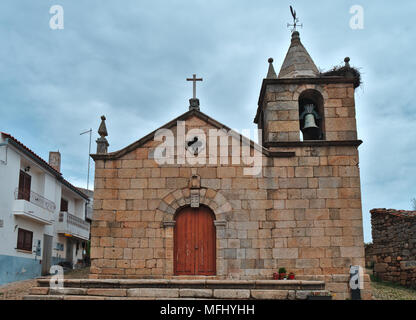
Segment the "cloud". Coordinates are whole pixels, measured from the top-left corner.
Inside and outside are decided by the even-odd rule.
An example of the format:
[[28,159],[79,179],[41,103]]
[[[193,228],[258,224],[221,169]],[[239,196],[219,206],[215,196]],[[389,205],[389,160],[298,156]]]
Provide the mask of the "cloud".
[[[125,1],[119,2],[87,1],[60,1],[64,9],[65,30],[49,30],[49,8],[55,1],[38,2],[3,0],[0,12],[0,36],[3,40],[0,52],[0,130],[11,133],[46,159],[49,151],[59,149],[62,154],[62,167],[64,175],[75,184],[86,182],[89,137],[80,132],[93,128],[93,151],[101,114],[106,114],[111,152],[122,148],[186,111],[192,88],[184,79],[195,73],[205,79],[198,85],[197,94],[201,101],[201,110],[232,128],[255,128],[253,123],[261,82],[267,71],[267,58],[274,57],[277,72],[288,49],[290,34],[285,23],[292,21],[288,8],[290,2],[266,0],[260,2],[238,1],[155,1],[149,2]],[[342,63],[344,56],[350,56],[352,64],[361,68],[364,84],[356,93],[358,136],[365,142],[360,148],[360,159],[365,240],[371,239],[368,210],[374,207],[410,208],[409,200],[416,195],[414,180],[416,174],[414,140],[416,115],[413,96],[416,81],[411,71],[416,67],[413,57],[415,46],[410,36],[416,33],[411,15],[416,5],[407,0],[406,7],[369,1],[364,4],[364,30],[350,30],[349,25],[351,1],[325,1],[318,2],[300,1],[294,6],[304,26],[300,31],[302,40],[317,65],[325,70]]]

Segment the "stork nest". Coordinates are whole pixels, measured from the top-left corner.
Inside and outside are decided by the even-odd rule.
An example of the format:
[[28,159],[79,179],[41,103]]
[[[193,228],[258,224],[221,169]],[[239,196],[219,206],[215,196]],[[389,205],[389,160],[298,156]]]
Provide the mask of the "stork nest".
[[337,76],[349,78],[353,78],[354,80],[354,88],[355,88],[359,87],[362,83],[361,74],[359,70],[357,68],[348,66],[335,66],[330,70],[326,72],[321,73],[321,76],[325,77],[326,76]]

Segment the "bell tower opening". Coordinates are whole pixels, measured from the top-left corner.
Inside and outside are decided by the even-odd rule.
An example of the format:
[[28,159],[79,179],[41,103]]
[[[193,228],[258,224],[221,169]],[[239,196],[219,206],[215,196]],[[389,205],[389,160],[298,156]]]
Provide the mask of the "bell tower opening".
[[312,89],[307,89],[300,94],[298,99],[299,111],[299,115],[300,129],[302,134],[303,140],[325,140],[325,129],[324,106],[324,100],[320,92],[316,90]]

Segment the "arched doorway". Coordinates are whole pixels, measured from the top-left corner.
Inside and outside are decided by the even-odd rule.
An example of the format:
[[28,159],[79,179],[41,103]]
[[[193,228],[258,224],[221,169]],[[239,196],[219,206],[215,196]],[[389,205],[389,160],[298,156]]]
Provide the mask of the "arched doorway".
[[216,275],[216,231],[214,223],[215,215],[208,207],[201,206],[198,208],[184,207],[178,211],[175,217],[176,223],[174,233],[174,275]]

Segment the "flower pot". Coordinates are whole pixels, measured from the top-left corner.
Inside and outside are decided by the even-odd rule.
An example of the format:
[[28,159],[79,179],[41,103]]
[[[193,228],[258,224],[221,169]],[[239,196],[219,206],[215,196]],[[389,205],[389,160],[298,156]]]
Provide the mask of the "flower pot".
[[289,273],[288,279],[291,280],[295,279],[295,275],[296,274],[292,273],[290,275]]
[[282,280],[286,277],[286,273],[280,273],[279,275],[279,279]]
[[273,278],[274,280],[278,280],[279,279],[279,275],[276,271],[274,274],[273,272]]

